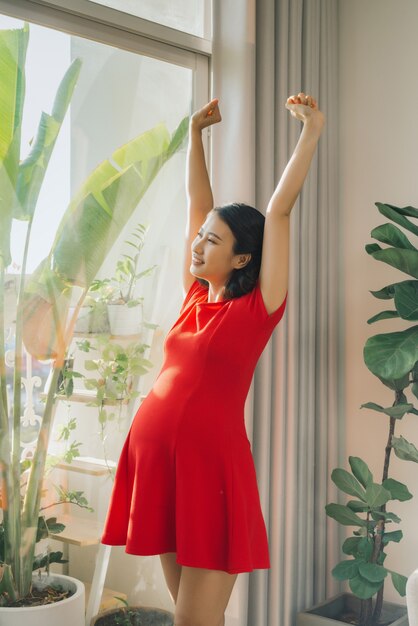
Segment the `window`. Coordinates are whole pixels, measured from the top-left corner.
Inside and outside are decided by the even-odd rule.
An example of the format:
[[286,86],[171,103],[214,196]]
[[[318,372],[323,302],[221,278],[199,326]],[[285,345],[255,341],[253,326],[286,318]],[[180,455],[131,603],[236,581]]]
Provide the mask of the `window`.
[[207,14],[209,11],[208,2],[204,0],[142,0],[139,2],[136,0],[91,0],[94,2],[136,16],[179,30],[195,35],[199,37],[204,37],[209,30],[209,21]]

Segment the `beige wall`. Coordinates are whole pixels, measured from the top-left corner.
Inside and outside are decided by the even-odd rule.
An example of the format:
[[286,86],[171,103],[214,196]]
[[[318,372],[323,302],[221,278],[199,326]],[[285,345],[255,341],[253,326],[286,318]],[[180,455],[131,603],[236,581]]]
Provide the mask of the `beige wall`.
[[[340,0],[340,170],[342,225],[342,244],[344,248],[344,280],[346,337],[345,346],[346,439],[347,455],[359,456],[368,462],[377,479],[381,477],[387,430],[384,416],[359,407],[363,402],[372,401],[387,406],[393,402],[391,394],[368,370],[363,361],[363,345],[370,335],[402,329],[403,324],[393,320],[367,325],[367,319],[384,308],[386,303],[376,299],[368,292],[407,277],[368,256],[363,246],[370,241],[370,230],[386,221],[374,205],[375,200],[402,206],[409,205],[418,206],[418,35],[418,2],[414,0]],[[408,576],[418,565],[418,468],[416,464],[400,461],[395,457],[391,464],[390,476],[407,483],[415,499],[391,507],[402,519],[403,541],[398,545],[390,543],[386,566]],[[418,446],[418,419],[411,414],[397,424],[397,431]],[[387,599],[399,599],[398,595],[387,582]]]

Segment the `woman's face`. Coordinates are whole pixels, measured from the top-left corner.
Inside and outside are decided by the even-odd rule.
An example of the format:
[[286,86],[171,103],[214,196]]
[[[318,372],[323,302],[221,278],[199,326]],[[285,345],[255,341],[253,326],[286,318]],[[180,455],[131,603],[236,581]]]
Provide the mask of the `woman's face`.
[[231,230],[227,224],[218,216],[216,212],[211,211],[208,215],[205,221],[192,244],[192,260],[190,271],[195,277],[204,279],[213,284],[226,284],[227,281],[233,269],[237,269],[245,265],[244,259],[245,255],[240,254],[236,255],[233,251],[235,240]]

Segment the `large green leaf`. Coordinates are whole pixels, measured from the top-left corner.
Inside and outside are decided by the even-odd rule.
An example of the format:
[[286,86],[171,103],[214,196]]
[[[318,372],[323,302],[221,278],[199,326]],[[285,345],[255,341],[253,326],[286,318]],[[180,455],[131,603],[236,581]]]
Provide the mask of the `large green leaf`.
[[379,299],[388,300],[393,298],[394,296],[395,290],[394,288],[396,283],[393,283],[393,284],[386,286],[380,290],[374,291],[371,290],[370,293],[375,297]]
[[379,321],[387,319],[399,318],[399,314],[398,311],[388,310],[386,310],[375,315],[368,319],[366,323],[371,324],[377,321]]
[[366,512],[369,508],[367,504],[366,503],[359,500],[351,500],[346,503],[346,506],[356,513],[361,512]]
[[397,213],[401,215],[404,215],[417,218],[418,220],[418,209],[411,206],[402,207],[398,207],[394,205],[389,204],[385,204],[385,207],[386,206],[393,210]]
[[376,201],[376,205],[380,213],[411,232],[416,235],[418,235],[418,227],[404,216],[408,215],[412,217],[417,217],[413,211],[407,212],[407,209],[412,209],[412,207],[408,207],[404,209],[401,209],[392,205],[384,204]]
[[392,436],[391,444],[397,457],[403,460],[412,461],[418,463],[418,451],[416,447],[401,436],[398,438]]
[[389,478],[384,480],[382,484],[384,488],[391,492],[391,498],[396,500],[403,501],[407,501],[413,497],[409,491],[406,485],[391,478]]
[[27,24],[21,29],[0,31],[0,175],[0,257],[5,268],[11,263],[10,242],[10,237],[13,212],[13,207],[16,201],[16,194],[15,190],[20,159],[20,149],[21,127],[25,89],[25,64],[26,54],[29,37],[29,29]]
[[360,563],[359,568],[359,574],[364,578],[370,582],[374,583],[378,583],[382,582],[389,572],[383,566],[372,563]]
[[[100,164],[86,180],[70,204],[61,221],[50,253],[37,269],[34,276],[29,279],[25,291],[24,339],[27,350],[39,359],[54,358],[56,351],[56,344],[62,334],[62,329],[65,324],[66,312],[60,309],[59,317],[52,315],[56,301],[62,302],[60,294],[54,289],[50,298],[42,287],[51,279],[51,271],[62,283],[64,292],[74,285],[78,285],[86,289],[90,286],[108,253],[159,170],[173,153],[173,144],[180,147],[179,131],[184,142],[188,127],[183,120],[171,138],[165,126],[160,124],[113,152],[112,158],[119,170],[106,160]],[[42,332],[36,330],[42,326]]]
[[406,596],[406,591],[407,577],[404,576],[394,572],[390,571],[392,582],[395,588],[402,597]]
[[418,281],[405,281],[395,286],[395,293],[394,300],[397,311],[402,318],[411,321],[418,321]]
[[382,541],[384,545],[385,545],[391,541],[398,543],[400,542],[400,541],[403,537],[403,532],[400,530],[396,530],[398,531],[385,532],[382,537]]
[[406,236],[399,228],[392,224],[387,223],[374,228],[371,232],[371,236],[379,241],[380,241],[396,248],[403,248],[407,249],[416,250],[416,248],[409,240]]
[[373,482],[373,476],[369,468],[365,462],[359,457],[349,456],[349,463],[352,471],[354,475],[361,484],[366,487]]
[[379,582],[375,583],[369,581],[363,577],[359,574],[355,577],[349,580],[349,584],[350,588],[354,595],[360,598],[365,600],[370,598],[377,593],[383,584],[383,582]]
[[386,379],[380,376],[378,376],[382,383],[390,389],[394,391],[401,391],[405,389],[409,386],[410,382],[409,372],[408,372],[399,379]]
[[359,562],[354,559],[342,561],[335,566],[332,571],[332,574],[336,579],[341,581],[350,579],[357,575],[359,570]]
[[387,264],[415,278],[418,278],[418,250],[411,250],[395,248],[385,248],[387,249],[375,250],[368,250],[369,254],[374,258]]
[[338,488],[342,490],[343,492],[357,497],[364,501],[366,500],[365,493],[364,489],[357,479],[348,472],[341,468],[337,468],[332,471],[331,478]]
[[410,412],[413,408],[413,404],[409,403],[404,403],[400,404],[390,407],[385,408],[373,402],[369,402],[362,405],[361,404],[361,408],[368,408],[378,412],[380,412],[388,416],[393,417],[397,419],[401,419],[406,413]]
[[366,501],[370,508],[375,508],[381,506],[390,500],[391,496],[390,492],[380,485],[376,483],[373,483],[366,488]]
[[338,522],[344,525],[364,527],[367,526],[367,522],[358,516],[346,506],[334,503],[332,503],[325,506],[326,514],[330,517],[334,519]]
[[350,537],[346,539],[345,540],[342,546],[342,550],[345,554],[350,555],[356,555],[358,550],[359,542],[363,539],[360,537]]
[[367,366],[372,373],[385,379],[400,379],[412,370],[416,361],[418,360],[418,326],[414,326],[403,331],[385,334],[381,334],[370,337],[367,341],[364,348],[364,360]]
[[81,68],[81,59],[75,59],[66,72],[58,88],[53,108],[52,115],[42,112],[37,134],[31,150],[28,156],[20,165],[17,183],[17,195],[18,201],[14,210],[14,217],[18,219],[27,220],[33,216],[40,191],[54,147],[73,93]]

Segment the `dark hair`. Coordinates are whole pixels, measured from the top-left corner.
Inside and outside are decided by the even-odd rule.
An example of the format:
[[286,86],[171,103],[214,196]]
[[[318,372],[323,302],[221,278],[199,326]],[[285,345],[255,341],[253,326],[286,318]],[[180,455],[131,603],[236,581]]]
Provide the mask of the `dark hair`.
[[[225,297],[229,299],[236,298],[246,294],[253,290],[256,285],[260,271],[265,218],[263,214],[253,207],[242,203],[231,203],[212,209],[229,227],[234,237],[233,254],[251,254],[251,259],[243,268],[233,270],[225,287]],[[208,285],[207,281],[200,279],[200,283]]]

